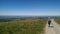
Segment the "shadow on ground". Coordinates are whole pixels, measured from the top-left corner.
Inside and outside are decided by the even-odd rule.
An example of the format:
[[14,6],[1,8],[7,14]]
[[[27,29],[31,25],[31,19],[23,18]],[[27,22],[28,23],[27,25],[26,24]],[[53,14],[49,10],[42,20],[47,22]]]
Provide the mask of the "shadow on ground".
[[47,26],[53,28],[55,26]]

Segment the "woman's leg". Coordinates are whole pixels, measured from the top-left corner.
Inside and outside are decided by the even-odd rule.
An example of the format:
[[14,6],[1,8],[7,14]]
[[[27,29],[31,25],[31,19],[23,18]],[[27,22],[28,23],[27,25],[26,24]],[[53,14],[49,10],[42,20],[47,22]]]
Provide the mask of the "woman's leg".
[[48,24],[50,28],[50,21]]

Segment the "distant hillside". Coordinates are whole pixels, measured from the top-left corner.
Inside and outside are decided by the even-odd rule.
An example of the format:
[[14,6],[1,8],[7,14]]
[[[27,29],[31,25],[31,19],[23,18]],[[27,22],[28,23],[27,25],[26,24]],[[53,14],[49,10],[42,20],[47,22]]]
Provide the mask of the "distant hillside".
[[49,18],[47,17],[54,18],[60,18],[60,16],[0,16],[0,19],[12,18]]

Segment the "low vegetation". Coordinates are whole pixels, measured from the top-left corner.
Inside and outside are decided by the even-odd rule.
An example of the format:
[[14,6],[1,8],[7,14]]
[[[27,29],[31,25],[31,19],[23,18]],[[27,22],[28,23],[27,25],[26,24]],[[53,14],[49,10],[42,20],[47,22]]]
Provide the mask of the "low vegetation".
[[60,23],[60,18],[56,18],[55,20],[59,25]]
[[25,19],[23,20],[19,19],[15,19],[11,21],[4,21],[3,19],[3,22],[0,22],[0,34],[43,34],[44,30],[44,28],[46,24],[47,19]]

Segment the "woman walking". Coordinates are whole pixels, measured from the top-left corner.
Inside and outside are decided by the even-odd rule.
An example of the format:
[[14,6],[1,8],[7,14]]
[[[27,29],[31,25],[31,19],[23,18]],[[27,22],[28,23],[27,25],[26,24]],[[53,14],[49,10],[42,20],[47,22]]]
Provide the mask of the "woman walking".
[[49,27],[50,27],[51,21],[50,19],[48,22]]
[[51,21],[50,16],[48,19],[48,24],[50,28]]

